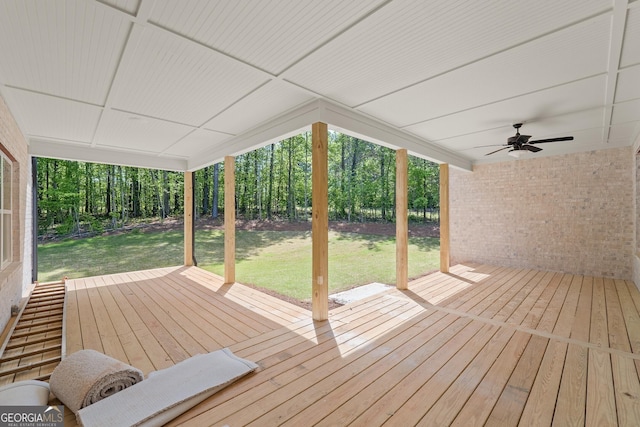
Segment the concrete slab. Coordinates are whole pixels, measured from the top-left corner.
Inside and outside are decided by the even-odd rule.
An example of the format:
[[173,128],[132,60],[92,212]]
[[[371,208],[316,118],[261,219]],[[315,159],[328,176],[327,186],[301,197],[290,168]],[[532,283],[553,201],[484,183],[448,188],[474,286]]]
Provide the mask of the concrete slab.
[[393,286],[375,282],[345,291],[330,295],[329,294],[329,299],[341,304],[346,304],[357,301],[376,294],[387,290],[393,287]]

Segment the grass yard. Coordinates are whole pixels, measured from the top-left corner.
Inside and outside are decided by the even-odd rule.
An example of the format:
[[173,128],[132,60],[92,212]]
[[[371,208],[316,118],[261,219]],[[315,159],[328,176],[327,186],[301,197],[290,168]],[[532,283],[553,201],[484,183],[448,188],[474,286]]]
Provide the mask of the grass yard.
[[[38,278],[41,282],[61,279],[65,276],[74,278],[179,265],[183,263],[183,236],[181,231],[149,232],[132,231],[126,234],[95,237],[84,239],[42,244],[38,248]],[[236,281],[270,289],[278,293],[301,300],[309,300],[311,296],[311,236],[309,232],[299,231],[254,231],[236,230]],[[372,282],[395,284],[395,238],[382,236],[330,231],[329,237],[329,293]],[[223,275],[223,232],[219,230],[197,230],[196,235],[196,255],[199,267]],[[439,242],[437,238],[421,237],[409,239],[409,277],[416,277],[438,268],[439,264]]]

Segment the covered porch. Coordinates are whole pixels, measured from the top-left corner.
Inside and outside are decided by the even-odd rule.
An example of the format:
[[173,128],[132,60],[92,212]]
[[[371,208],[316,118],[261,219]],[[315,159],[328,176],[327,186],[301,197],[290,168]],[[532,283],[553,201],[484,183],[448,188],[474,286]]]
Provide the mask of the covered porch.
[[[435,273],[410,282],[408,290],[394,289],[330,311],[328,322],[315,322],[308,311],[239,284],[224,284],[223,278],[195,267],[176,267],[67,281],[66,354],[90,347],[132,364],[145,372],[165,368],[193,355],[227,347],[240,356],[258,362],[260,370],[210,398],[174,421],[171,425],[384,425],[571,425],[637,425],[640,420],[638,368],[640,364],[640,293],[631,281],[472,264],[451,266],[450,273]],[[67,410],[66,425],[75,425],[75,417]]]

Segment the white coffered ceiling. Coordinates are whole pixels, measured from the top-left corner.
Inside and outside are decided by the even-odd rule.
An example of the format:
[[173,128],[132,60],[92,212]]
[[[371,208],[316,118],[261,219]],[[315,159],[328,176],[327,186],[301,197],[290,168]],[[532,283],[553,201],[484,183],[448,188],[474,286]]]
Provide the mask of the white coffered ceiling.
[[640,135],[640,0],[505,0],[501,1],[405,0],[3,0],[0,4],[0,90],[36,155],[191,171],[308,128],[313,121],[325,121],[333,128],[393,147],[406,147],[413,154],[467,169],[474,163],[512,160],[505,152],[484,156],[491,149],[475,147],[503,143],[514,133],[512,123],[525,122],[522,132],[536,139],[573,135],[575,141],[546,144],[538,156],[633,145]]

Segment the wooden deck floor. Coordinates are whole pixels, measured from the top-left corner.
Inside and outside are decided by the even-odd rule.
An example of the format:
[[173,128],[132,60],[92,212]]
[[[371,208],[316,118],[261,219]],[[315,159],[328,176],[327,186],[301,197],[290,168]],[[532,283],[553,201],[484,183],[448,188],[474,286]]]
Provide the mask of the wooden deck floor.
[[[450,274],[435,273],[410,283],[409,291],[392,290],[331,311],[328,322],[312,322],[310,312],[239,285],[223,285],[221,278],[197,268],[163,269],[69,281],[67,299],[66,354],[88,347],[99,350],[148,372],[169,366],[195,354],[228,347],[240,356],[258,362],[260,369],[179,417],[171,425],[341,426],[480,425],[493,426],[640,425],[640,294],[632,282],[480,265],[457,265]],[[73,417],[67,417],[68,426],[74,423]]]

